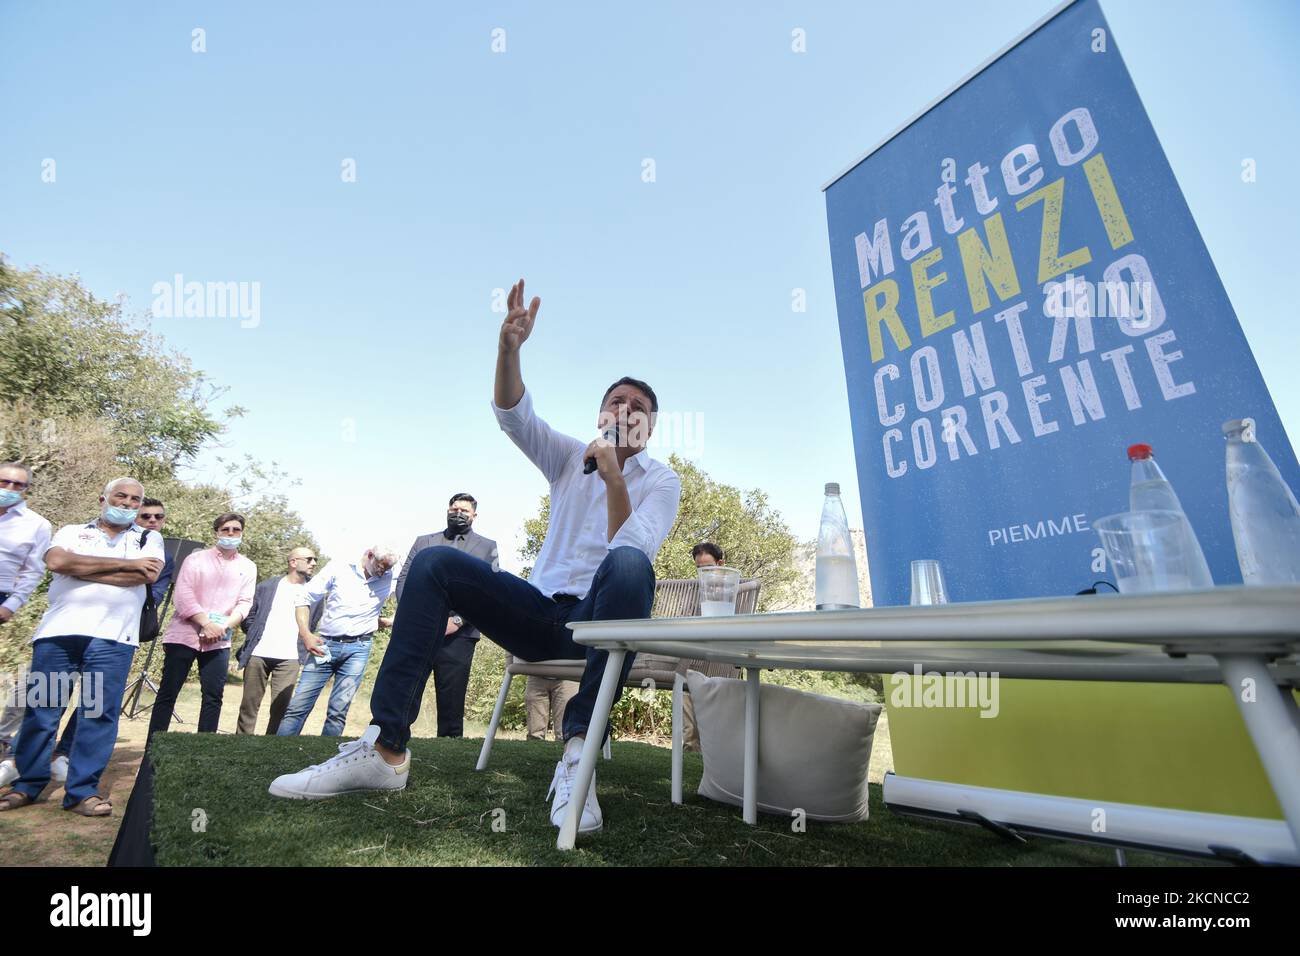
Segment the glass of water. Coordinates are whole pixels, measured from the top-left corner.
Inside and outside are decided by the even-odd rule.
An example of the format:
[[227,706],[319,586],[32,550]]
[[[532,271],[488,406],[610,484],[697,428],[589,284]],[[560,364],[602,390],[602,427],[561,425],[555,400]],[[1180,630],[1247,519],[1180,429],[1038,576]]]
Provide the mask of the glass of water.
[[697,569],[700,592],[700,616],[721,616],[734,614],[740,578],[739,570],[723,566],[703,567]]
[[1196,578],[1194,560],[1188,542],[1196,539],[1189,536],[1190,526],[1182,513],[1169,510],[1150,510],[1116,514],[1096,520],[1093,525],[1101,540],[1118,589],[1122,593],[1141,593],[1188,590],[1205,585]]
[[938,561],[927,559],[911,561],[911,605],[928,605],[949,603],[942,570]]

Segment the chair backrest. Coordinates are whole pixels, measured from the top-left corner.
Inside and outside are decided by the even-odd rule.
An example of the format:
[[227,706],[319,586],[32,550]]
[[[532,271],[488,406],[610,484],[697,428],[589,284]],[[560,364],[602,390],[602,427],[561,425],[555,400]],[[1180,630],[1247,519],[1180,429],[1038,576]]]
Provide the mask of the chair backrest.
[[735,613],[739,615],[756,613],[757,604],[761,582],[755,579],[743,580],[738,588]]
[[[699,579],[665,579],[657,582],[651,617],[672,617],[695,616],[699,615]],[[750,614],[755,612],[761,583],[755,579],[742,579],[737,592],[736,614]]]
[[654,600],[651,613],[651,617],[673,617],[694,616],[698,614],[699,604],[699,588],[697,579],[664,579],[656,583]]

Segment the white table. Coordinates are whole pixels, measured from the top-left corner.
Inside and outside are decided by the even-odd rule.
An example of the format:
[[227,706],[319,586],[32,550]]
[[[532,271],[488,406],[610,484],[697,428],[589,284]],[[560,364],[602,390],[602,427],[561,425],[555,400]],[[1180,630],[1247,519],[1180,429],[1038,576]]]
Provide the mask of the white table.
[[[1252,588],[1238,586],[1175,594],[1086,596],[826,612],[806,612],[719,617],[595,621],[570,624],[577,643],[610,652],[581,758],[575,795],[588,792],[626,653],[639,651],[735,664],[746,669],[747,688],[743,812],[746,823],[757,823],[757,769],[760,671],[765,667],[879,673],[910,672],[915,665],[938,671],[996,671],[1006,678],[1157,682],[1224,683],[1235,689],[1252,680],[1257,691],[1253,703],[1233,694],[1296,845],[1300,849],[1300,712],[1288,688],[1300,685],[1300,587]],[[574,848],[582,799],[572,801],[557,844],[561,851]],[[676,790],[680,769],[674,766]]]

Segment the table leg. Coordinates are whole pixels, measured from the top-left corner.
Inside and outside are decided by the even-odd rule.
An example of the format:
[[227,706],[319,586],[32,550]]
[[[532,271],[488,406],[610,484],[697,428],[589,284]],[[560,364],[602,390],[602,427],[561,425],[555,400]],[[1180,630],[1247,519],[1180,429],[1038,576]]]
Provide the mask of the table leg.
[[758,750],[760,707],[760,681],[761,667],[746,668],[746,708],[744,758],[743,818],[746,824],[757,825],[757,792]]
[[608,656],[598,695],[587,732],[579,764],[577,780],[557,843],[558,850],[570,850],[574,848],[582,810],[594,775],[597,756],[601,749],[609,717],[619,686],[621,672],[626,655],[626,650],[611,650]]
[[[1285,699],[1292,691],[1275,684],[1263,656],[1243,654],[1215,655],[1228,687],[1236,702],[1284,815],[1296,845],[1300,849],[1300,729],[1293,717],[1294,703]],[[1254,688],[1253,699],[1243,701],[1243,690],[1252,681]]]
[[672,738],[671,761],[671,802],[675,805],[681,805],[683,801],[683,754],[684,742],[683,709],[684,681],[682,675],[678,673],[674,675],[674,685],[672,701]]

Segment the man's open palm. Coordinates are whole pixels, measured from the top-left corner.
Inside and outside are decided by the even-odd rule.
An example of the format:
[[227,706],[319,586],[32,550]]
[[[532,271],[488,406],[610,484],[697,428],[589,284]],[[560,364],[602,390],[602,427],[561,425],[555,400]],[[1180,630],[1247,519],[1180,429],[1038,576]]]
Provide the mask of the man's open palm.
[[502,325],[500,333],[500,348],[506,351],[517,351],[530,336],[540,305],[540,297],[534,297],[531,303],[525,308],[525,280],[521,278],[511,289],[507,300],[508,314]]

